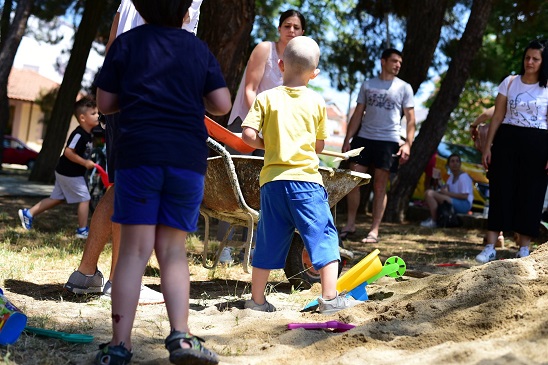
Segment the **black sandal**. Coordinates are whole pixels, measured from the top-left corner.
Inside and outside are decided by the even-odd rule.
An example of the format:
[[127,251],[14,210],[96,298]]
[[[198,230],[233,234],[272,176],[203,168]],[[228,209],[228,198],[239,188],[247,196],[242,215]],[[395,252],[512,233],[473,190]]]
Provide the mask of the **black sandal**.
[[353,231],[344,230],[339,233],[339,237],[341,240],[345,240],[350,236],[354,235],[356,231],[355,230]]
[[110,346],[110,343],[104,343],[99,346],[100,352],[96,354],[95,363],[97,365],[121,365],[130,364],[133,353],[126,349],[122,341],[119,345],[115,346]]
[[[203,339],[184,332],[174,331],[165,339],[165,346],[170,353],[169,359],[171,363],[181,365],[185,364],[186,365],[216,365],[219,361],[216,354],[206,348],[202,345]],[[190,348],[182,347],[183,342],[189,344]]]

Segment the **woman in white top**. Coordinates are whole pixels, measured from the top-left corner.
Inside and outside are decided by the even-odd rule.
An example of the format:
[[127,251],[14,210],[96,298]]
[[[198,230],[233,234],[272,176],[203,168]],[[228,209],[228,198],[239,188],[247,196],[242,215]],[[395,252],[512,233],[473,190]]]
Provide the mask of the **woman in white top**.
[[[295,37],[303,35],[306,24],[304,17],[301,13],[295,10],[288,10],[280,15],[278,30],[280,36],[276,42],[266,41],[259,43],[254,49],[251,54],[246,67],[234,101],[228,124],[231,131],[238,133],[242,132],[241,123],[245,118],[256,96],[261,92],[282,85],[282,75],[278,65],[278,61],[282,56],[288,42]],[[230,153],[239,154],[238,152],[229,149]]]
[[522,69],[519,75],[507,77],[500,85],[495,104],[495,111],[489,129],[483,153],[483,164],[488,170],[488,177],[490,181],[490,207],[488,221],[487,243],[484,249],[476,258],[477,262],[485,263],[496,259],[496,252],[494,247],[499,231],[513,231],[519,234],[518,243],[520,247],[517,257],[529,256],[529,247],[531,239],[538,236],[545,193],[548,181],[547,173],[548,163],[548,126],[547,122],[548,102],[548,61],[548,50],[544,41],[532,41],[526,48],[523,56]]
[[450,171],[450,175],[446,184],[437,191],[430,189],[425,192],[425,201],[430,211],[431,217],[425,221],[421,222],[421,226],[426,227],[433,228],[437,227],[436,219],[438,206],[442,203],[446,202],[452,205],[456,213],[466,213],[471,209],[473,200],[473,182],[470,176],[461,170],[461,160],[459,154],[451,154],[448,159],[448,167]]
[[[235,98],[228,122],[228,129],[235,133],[242,133],[241,123],[245,118],[256,96],[261,92],[282,85],[282,75],[277,62],[283,54],[287,44],[291,39],[304,34],[306,24],[304,16],[296,10],[287,10],[281,14],[278,28],[279,38],[276,42],[265,41],[258,44],[251,53]],[[216,238],[221,242],[230,226],[227,222],[220,221]],[[220,263],[232,263],[231,249],[225,246],[220,257]],[[265,150],[255,150],[248,155],[263,156]],[[226,145],[227,150],[232,154],[242,154]],[[247,236],[247,229],[244,228],[244,241]]]

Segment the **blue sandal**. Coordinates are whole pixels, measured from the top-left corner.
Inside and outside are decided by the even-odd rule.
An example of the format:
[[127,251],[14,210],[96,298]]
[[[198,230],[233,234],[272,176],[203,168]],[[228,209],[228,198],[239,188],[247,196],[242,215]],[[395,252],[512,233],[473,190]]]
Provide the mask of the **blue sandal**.
[[[165,339],[165,346],[168,350],[170,354],[169,359],[171,363],[179,365],[199,365],[197,364],[206,365],[216,365],[219,361],[216,354],[206,348],[202,345],[203,339],[184,332],[174,331]],[[182,347],[183,343],[189,344],[190,348]]]

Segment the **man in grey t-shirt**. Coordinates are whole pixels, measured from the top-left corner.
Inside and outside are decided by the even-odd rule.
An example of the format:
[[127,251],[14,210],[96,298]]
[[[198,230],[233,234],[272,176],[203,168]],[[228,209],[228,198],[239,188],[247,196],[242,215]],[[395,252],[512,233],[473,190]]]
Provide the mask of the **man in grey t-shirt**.
[[[376,168],[373,177],[373,189],[374,195],[372,216],[373,220],[371,228],[366,238],[362,239],[362,243],[377,243],[379,238],[378,232],[386,205],[386,188],[389,180],[390,170],[395,162],[394,155],[399,156],[399,164],[407,163],[415,132],[415,121],[413,91],[410,85],[404,81],[396,77],[400,70],[402,62],[402,53],[395,49],[387,49],[381,55],[381,73],[376,77],[364,82],[358,95],[356,108],[350,120],[347,133],[342,148],[343,152],[356,148],[365,147],[360,155],[350,160],[350,168],[355,171],[362,172],[367,172],[370,165]],[[360,191],[358,186],[347,195],[347,222],[340,232],[340,237],[344,239],[355,232],[355,221],[360,199]],[[401,117],[405,115],[407,126],[405,143],[400,144]]]

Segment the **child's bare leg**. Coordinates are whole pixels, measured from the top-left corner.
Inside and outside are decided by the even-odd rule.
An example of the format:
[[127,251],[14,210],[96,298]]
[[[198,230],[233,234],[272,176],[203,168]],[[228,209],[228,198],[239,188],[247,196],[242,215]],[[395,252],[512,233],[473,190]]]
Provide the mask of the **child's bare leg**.
[[60,200],[48,198],[45,198],[39,202],[29,209],[29,213],[34,217],[39,214],[56,206],[64,202],[64,200]]
[[113,337],[111,345],[115,346],[123,342],[127,349],[131,349],[131,333],[140,294],[141,280],[145,269],[154,247],[156,229],[156,225],[122,225],[121,230],[120,255],[112,287],[112,315]]
[[89,207],[89,200],[84,202],[80,202],[78,205],[77,213],[78,217],[78,224],[79,228],[83,228],[87,227],[88,223]]
[[186,240],[187,232],[163,225],[157,226],[156,237],[155,252],[159,263],[161,274],[161,286],[164,297],[170,323],[172,330],[189,333],[188,325],[190,284],[189,272],[186,249]]
[[252,272],[252,299],[256,304],[261,305],[266,302],[266,298],[264,293],[265,291],[266,285],[268,281],[270,270],[253,267]]
[[339,264],[338,261],[333,261],[328,264],[319,270],[320,277],[322,290],[322,297],[325,299],[332,299],[337,296],[336,287],[337,280],[338,274],[338,268]]

